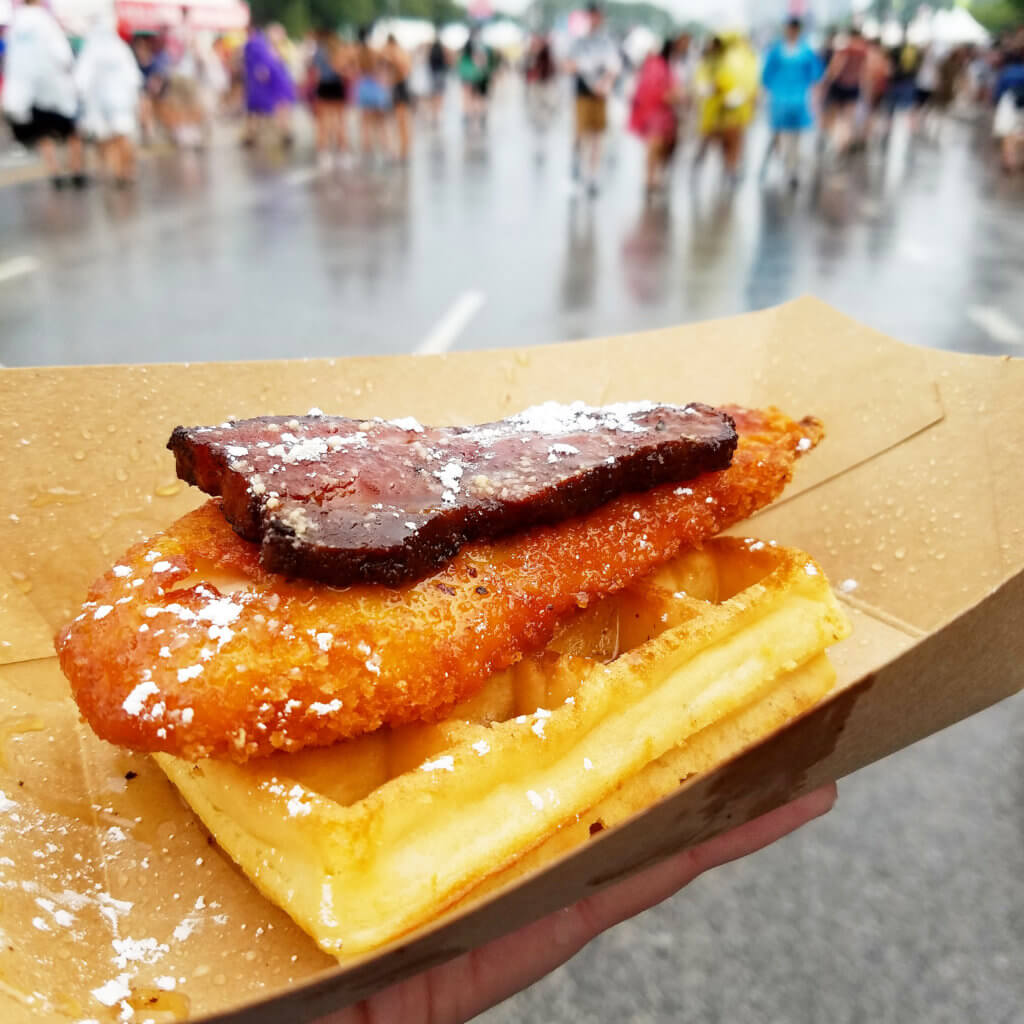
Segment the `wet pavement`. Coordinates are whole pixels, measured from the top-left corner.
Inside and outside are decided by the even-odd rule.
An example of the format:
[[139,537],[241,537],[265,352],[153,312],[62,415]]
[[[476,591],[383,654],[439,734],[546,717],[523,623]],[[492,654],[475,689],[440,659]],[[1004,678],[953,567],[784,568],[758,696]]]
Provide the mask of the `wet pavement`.
[[[420,132],[412,167],[317,174],[304,148],[292,155],[242,153],[228,137],[206,157],[156,154],[145,161],[141,184],[131,193],[52,194],[29,164],[0,168],[0,202],[0,361],[9,365],[341,355],[537,343],[643,329],[761,308],[809,291],[883,331],[915,343],[995,354],[1024,354],[1024,186],[1002,180],[984,154],[983,129],[952,123],[943,146],[913,145],[898,131],[887,156],[809,179],[795,195],[774,178],[758,183],[755,151],[746,180],[735,195],[720,189],[713,164],[696,177],[679,166],[668,206],[645,207],[640,195],[640,148],[627,136],[614,141],[603,193],[594,201],[570,194],[565,119],[539,139],[528,130],[518,96],[509,88],[493,113],[489,141],[464,141],[454,109],[441,133]],[[864,1024],[1020,1024],[1024,1019],[1024,702],[1018,697],[845,781],[832,815],[767,851],[701,879],[679,897],[599,939],[563,970],[483,1017],[490,1024],[518,1021]]]
[[[442,132],[421,131],[412,167],[317,175],[307,152],[244,154],[229,142],[205,156],[158,155],[146,163],[140,185],[132,192],[51,193],[42,181],[0,188],[0,363],[22,364],[255,358],[412,351],[469,296],[476,312],[452,341],[458,347],[519,345],[618,333],[737,313],[810,292],[888,333],[912,342],[991,353],[1024,351],[1024,219],[1024,185],[1005,181],[970,145],[972,128],[953,123],[946,146],[909,145],[898,131],[887,158],[858,162],[847,172],[814,177],[795,196],[773,176],[761,187],[756,177],[763,136],[753,138],[748,179],[736,195],[721,189],[713,162],[697,177],[679,162],[669,205],[645,206],[640,192],[641,147],[623,134],[610,147],[604,193],[595,201],[569,195],[568,125],[560,118],[542,139],[530,133],[519,97],[509,85],[493,113],[488,141],[464,141],[454,104]],[[29,260],[36,269],[4,278],[10,260]]]

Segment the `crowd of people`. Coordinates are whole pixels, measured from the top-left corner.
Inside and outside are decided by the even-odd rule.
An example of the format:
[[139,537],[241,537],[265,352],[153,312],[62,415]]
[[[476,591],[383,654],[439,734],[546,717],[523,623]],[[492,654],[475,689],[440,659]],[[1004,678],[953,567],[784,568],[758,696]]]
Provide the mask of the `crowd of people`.
[[[150,142],[160,136],[181,147],[204,146],[218,114],[243,118],[242,145],[292,145],[294,108],[306,102],[314,118],[316,155],[322,167],[346,166],[358,158],[379,163],[410,159],[415,106],[426,124],[438,126],[450,77],[459,79],[465,131],[484,135],[494,80],[510,62],[488,45],[478,28],[470,30],[464,46],[450,51],[438,35],[409,52],[392,34],[382,38],[364,28],[353,39],[323,28],[295,44],[280,25],[252,25],[245,34],[120,34],[112,20],[99,18],[76,52],[56,20],[38,0],[22,0],[6,31],[2,108],[15,140],[39,151],[56,189],[87,185],[83,139],[95,144],[101,175],[119,187],[134,181],[136,140]],[[542,33],[533,36],[518,62],[525,77],[528,118],[537,130],[544,130],[558,114],[562,76],[570,77],[574,96],[573,176],[591,196],[599,193],[609,98],[628,89],[630,129],[646,147],[646,190],[651,197],[664,192],[680,140],[688,131],[697,136],[695,163],[718,149],[728,183],[735,183],[749,162],[746,133],[763,101],[772,133],[761,169],[780,161],[790,184],[799,185],[802,139],[817,126],[823,159],[839,161],[887,137],[896,112],[909,111],[912,132],[934,138],[944,113],[959,96],[994,110],[993,127],[1004,169],[1010,174],[1024,165],[1024,29],[986,50],[963,45],[945,51],[904,40],[888,47],[855,28],[828,35],[821,49],[812,45],[799,18],[790,18],[779,38],[762,52],[741,32],[714,32],[698,43],[689,33],[667,39],[634,66],[607,28],[600,7],[592,2],[583,13],[584,28],[567,44]]]
[[[842,34],[830,33],[821,52],[811,46],[799,17],[789,18],[781,35],[760,57],[742,33],[711,35],[697,57],[689,34],[667,40],[659,53],[650,54],[641,67],[632,101],[630,127],[647,145],[647,189],[653,193],[664,186],[668,164],[693,110],[699,140],[696,157],[698,164],[712,146],[720,147],[728,180],[735,183],[743,165],[747,131],[764,97],[771,138],[761,166],[764,174],[778,157],[792,186],[799,185],[801,139],[820,123],[818,139],[824,159],[835,162],[888,140],[896,112],[908,111],[912,133],[937,139],[943,118],[955,101],[962,100],[974,110],[994,109],[993,130],[1007,174],[1021,169],[1024,144],[1024,28],[987,50],[965,45],[941,51],[935,46],[919,46],[907,40],[886,48],[878,38],[868,38],[855,26]],[[577,130],[582,137],[587,126],[581,121]]]

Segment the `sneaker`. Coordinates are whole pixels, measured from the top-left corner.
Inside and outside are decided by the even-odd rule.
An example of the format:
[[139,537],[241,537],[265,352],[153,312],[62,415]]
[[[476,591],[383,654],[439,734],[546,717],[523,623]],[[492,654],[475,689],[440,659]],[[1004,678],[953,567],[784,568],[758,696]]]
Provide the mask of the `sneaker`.
[[67,176],[60,175],[56,175],[50,178],[51,185],[55,191],[61,191],[68,187],[70,180]]
[[70,180],[72,187],[77,190],[83,190],[89,185],[89,180],[86,174],[80,172],[71,175]]

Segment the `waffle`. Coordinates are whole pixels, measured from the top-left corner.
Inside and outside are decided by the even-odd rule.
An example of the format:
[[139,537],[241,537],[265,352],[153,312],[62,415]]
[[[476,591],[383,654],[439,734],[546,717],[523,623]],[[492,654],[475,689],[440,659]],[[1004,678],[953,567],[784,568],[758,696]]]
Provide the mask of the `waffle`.
[[675,560],[626,590],[587,605],[562,627],[544,652],[500,673],[441,721],[383,730],[330,746],[238,764],[208,759],[194,763],[157,753],[156,760],[226,851],[270,900],[284,908],[325,951],[343,960],[366,953],[438,917],[441,913],[546,862],[676,790],[681,781],[711,769],[818,702],[836,678],[823,652],[848,632],[848,625],[819,567],[804,553],[759,542],[720,538]]

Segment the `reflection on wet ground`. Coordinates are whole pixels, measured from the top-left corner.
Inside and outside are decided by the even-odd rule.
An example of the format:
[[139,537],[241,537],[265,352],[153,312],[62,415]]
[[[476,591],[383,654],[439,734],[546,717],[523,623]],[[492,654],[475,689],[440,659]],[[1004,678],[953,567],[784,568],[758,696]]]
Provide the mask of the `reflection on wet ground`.
[[[1001,178],[986,158],[983,128],[951,122],[944,145],[910,144],[900,125],[887,152],[820,176],[807,153],[807,183],[795,194],[774,178],[757,179],[764,132],[752,133],[747,179],[735,194],[721,188],[713,159],[694,173],[688,150],[678,162],[668,205],[646,206],[640,193],[641,147],[621,131],[611,142],[603,194],[594,201],[570,193],[568,122],[564,116],[542,138],[530,133],[516,89],[508,82],[493,111],[488,139],[464,139],[454,105],[441,132],[420,131],[412,166],[316,173],[307,153],[242,153],[227,134],[209,155],[159,154],[149,161],[136,191],[52,195],[41,181],[0,188],[0,360],[9,364],[265,357],[410,351],[469,289],[483,294],[485,302],[455,341],[458,347],[504,346],[618,333],[731,314],[811,292],[880,329],[916,343],[1002,354],[1024,346],[1024,290],[1014,286],[1024,270],[1024,224],[1018,214],[1024,188]],[[37,269],[5,278],[3,267],[28,257]]]

